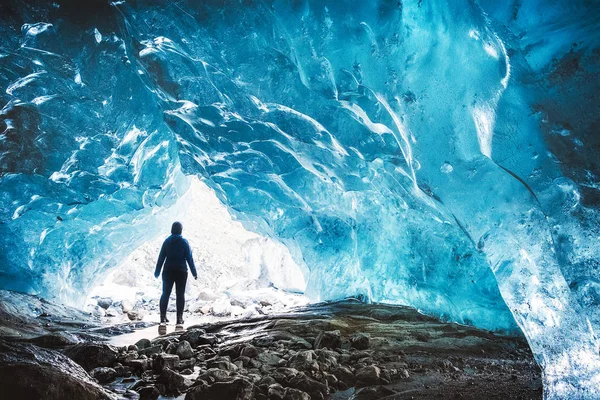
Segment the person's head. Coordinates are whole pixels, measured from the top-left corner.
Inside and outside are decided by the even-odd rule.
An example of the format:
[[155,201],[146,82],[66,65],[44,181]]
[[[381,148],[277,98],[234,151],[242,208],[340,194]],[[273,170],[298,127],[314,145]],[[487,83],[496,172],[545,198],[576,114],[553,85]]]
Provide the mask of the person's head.
[[172,224],[171,233],[172,234],[177,235],[181,235],[183,227],[181,223],[176,221]]

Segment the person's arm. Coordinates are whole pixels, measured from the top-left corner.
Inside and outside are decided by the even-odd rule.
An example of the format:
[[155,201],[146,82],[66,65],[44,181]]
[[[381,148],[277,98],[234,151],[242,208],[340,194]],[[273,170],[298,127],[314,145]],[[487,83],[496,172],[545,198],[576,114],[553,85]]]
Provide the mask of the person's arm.
[[188,242],[186,241],[187,248],[187,252],[186,259],[189,266],[191,272],[195,280],[196,278],[197,280],[197,273],[193,259],[191,248]]
[[166,241],[164,241],[162,246],[156,266],[155,272],[154,274],[156,278],[158,278],[161,270],[165,261],[166,255]]

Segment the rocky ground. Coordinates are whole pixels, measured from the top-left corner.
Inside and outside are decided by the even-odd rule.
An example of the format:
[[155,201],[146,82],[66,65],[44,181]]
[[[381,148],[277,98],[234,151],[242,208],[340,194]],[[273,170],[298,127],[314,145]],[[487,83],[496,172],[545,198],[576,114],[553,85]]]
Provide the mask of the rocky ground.
[[[152,399],[173,397],[187,400],[234,399],[484,399],[542,399],[541,374],[524,339],[520,337],[504,337],[470,327],[440,322],[406,307],[364,304],[350,301],[312,305],[296,309],[289,313],[226,321],[188,327],[183,331],[141,340],[126,347],[115,347],[101,340],[109,330],[91,326],[87,328],[62,326],[61,332],[40,332],[23,336],[7,335],[0,342],[0,386],[7,399],[26,399]],[[0,321],[5,324],[5,314],[0,314]]]

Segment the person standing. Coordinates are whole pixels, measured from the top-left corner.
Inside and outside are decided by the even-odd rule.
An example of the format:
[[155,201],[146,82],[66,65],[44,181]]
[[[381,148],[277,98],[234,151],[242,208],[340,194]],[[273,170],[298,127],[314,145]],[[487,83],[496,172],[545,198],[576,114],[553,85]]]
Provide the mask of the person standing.
[[183,314],[185,303],[185,289],[188,275],[187,270],[188,266],[195,280],[197,278],[197,274],[192,255],[191,249],[187,240],[182,237],[183,225],[179,222],[173,222],[171,230],[171,235],[163,242],[154,274],[157,279],[163,269],[162,278],[163,282],[162,295],[160,299],[160,323],[165,325],[168,321],[166,315],[169,298],[174,284],[176,287],[176,295],[177,325],[184,325]]

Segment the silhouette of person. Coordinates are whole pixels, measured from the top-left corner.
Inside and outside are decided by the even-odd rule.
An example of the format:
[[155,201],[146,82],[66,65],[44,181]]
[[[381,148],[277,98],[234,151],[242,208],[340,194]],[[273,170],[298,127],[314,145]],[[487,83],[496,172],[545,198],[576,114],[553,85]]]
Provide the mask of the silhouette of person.
[[197,274],[192,255],[191,249],[187,240],[182,237],[183,225],[179,222],[173,222],[171,230],[171,235],[163,242],[154,274],[157,279],[159,277],[161,269],[163,269],[162,277],[163,283],[162,295],[160,299],[160,314],[161,324],[168,322],[166,315],[169,298],[174,284],[176,287],[176,298],[177,320],[178,325],[183,324],[183,312],[185,304],[185,290],[187,279],[187,269],[188,265],[194,279],[197,279]]

